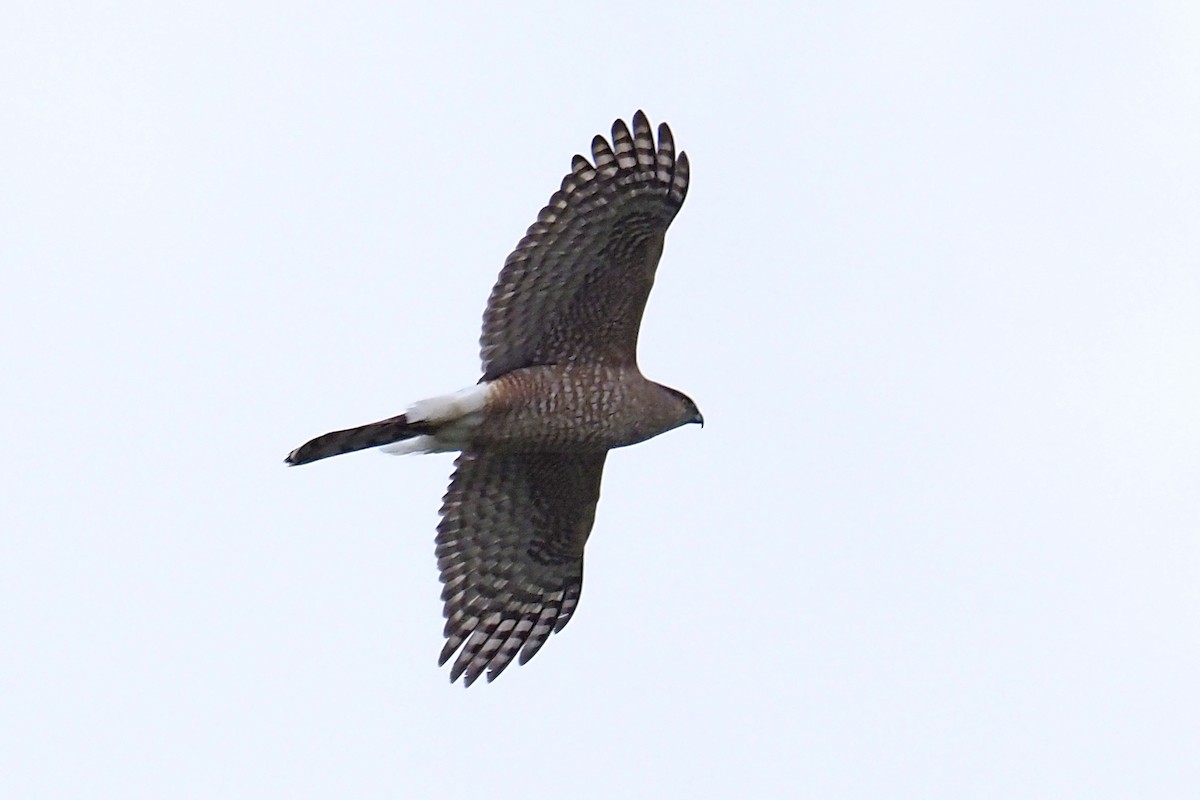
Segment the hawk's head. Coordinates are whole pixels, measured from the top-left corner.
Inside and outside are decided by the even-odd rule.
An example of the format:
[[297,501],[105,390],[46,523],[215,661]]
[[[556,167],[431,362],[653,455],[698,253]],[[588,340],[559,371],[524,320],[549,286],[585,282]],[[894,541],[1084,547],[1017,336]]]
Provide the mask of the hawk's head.
[[688,424],[696,423],[703,427],[704,423],[703,416],[692,399],[678,390],[658,384],[664,392],[664,397],[668,402],[670,410],[668,430]]

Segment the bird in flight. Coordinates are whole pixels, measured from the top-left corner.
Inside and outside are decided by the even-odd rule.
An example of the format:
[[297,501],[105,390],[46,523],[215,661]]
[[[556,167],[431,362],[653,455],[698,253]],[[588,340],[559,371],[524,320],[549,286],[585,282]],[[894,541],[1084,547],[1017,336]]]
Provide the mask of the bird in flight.
[[522,665],[571,620],[581,594],[584,547],[592,527],[607,452],[703,419],[695,403],[683,393],[644,378],[635,360],[638,331],[669,226],[683,204],[690,179],[686,153],[677,153],[667,124],[659,125],[657,139],[644,113],[636,112],[631,129],[620,119],[613,124],[611,144],[601,135],[592,139],[592,160],[576,154],[566,177],[504,264],[485,309],[481,339],[482,379],[469,389],[416,402],[405,413],[378,422],[322,435],[291,451],[285,462],[293,466],[376,446],[394,453],[459,452],[441,509],[436,544],[446,622],[439,667],[458,654],[449,673],[452,683],[462,676],[467,687],[485,672],[490,683],[516,658]]

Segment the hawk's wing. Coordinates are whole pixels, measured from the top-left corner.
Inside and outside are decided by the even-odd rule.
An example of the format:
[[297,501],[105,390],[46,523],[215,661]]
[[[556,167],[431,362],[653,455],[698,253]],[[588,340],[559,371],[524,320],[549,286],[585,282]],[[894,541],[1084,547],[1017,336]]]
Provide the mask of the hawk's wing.
[[689,168],[685,153],[676,154],[669,127],[659,125],[657,148],[650,124],[640,110],[634,115],[632,135],[621,119],[613,124],[613,146],[598,135],[591,144],[595,165],[579,154],[573,159],[572,169],[505,263],[485,310],[481,346],[484,379],[489,380],[514,369],[534,365],[578,361],[635,364],[637,335],[667,229],[683,203],[688,188]]
[[442,582],[447,641],[438,662],[442,665],[462,646],[450,673],[452,682],[465,672],[465,685],[470,685],[486,668],[490,682],[520,653],[520,664],[532,657],[549,636],[566,626],[578,602],[581,590],[584,546],[593,523],[606,453],[495,453],[468,450],[457,457],[456,468],[442,506],[436,549]]

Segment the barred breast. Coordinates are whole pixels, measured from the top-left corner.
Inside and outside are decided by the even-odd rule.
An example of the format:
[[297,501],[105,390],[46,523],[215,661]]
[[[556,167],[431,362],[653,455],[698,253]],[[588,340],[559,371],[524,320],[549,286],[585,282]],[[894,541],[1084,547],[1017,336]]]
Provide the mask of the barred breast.
[[591,449],[602,450],[641,442],[677,426],[671,397],[664,388],[644,378],[636,367],[589,364],[566,364],[529,367],[515,370],[490,382],[483,419],[473,436],[477,444],[516,450],[543,451]]

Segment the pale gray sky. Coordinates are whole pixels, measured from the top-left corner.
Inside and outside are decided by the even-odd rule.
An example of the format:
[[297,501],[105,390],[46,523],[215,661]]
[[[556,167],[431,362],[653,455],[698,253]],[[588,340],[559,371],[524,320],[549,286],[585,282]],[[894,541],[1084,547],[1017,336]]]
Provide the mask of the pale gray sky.
[[[0,552],[0,796],[15,798],[447,797],[1194,798],[1200,789],[1200,4],[1180,3],[827,3],[754,12],[716,4],[549,4],[436,11],[428,4],[20,3],[0,14],[0,397],[6,422]],[[435,666],[442,626],[432,539],[451,458],[358,454],[288,471],[283,454],[314,434],[399,413],[410,401],[475,382],[480,312],[502,261],[593,135],[639,108],[671,126],[693,163],[693,187],[669,237],[640,342],[645,372],[694,396],[708,421],[610,457],[578,615],[531,663],[465,692]]]

